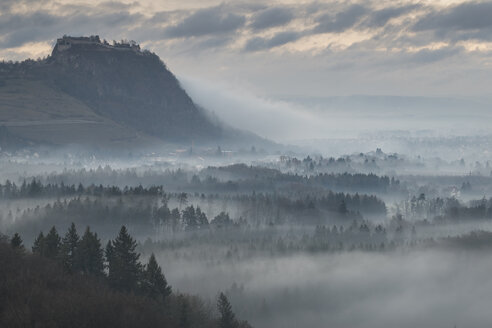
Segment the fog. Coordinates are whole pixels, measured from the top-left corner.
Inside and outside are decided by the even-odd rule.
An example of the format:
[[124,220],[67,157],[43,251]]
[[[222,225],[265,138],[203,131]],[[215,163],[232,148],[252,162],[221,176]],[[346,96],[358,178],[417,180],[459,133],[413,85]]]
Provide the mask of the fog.
[[[10,236],[19,233],[28,252],[41,231],[45,234],[54,226],[62,238],[73,221],[80,235],[88,225],[103,245],[112,240],[123,224],[136,240],[144,263],[153,252],[176,296],[185,293],[202,297],[207,308],[214,308],[219,292],[225,293],[236,316],[259,328],[320,327],[484,327],[492,320],[487,299],[492,290],[492,254],[492,154],[488,150],[492,137],[479,129],[489,121],[487,114],[477,104],[475,116],[463,118],[462,130],[447,124],[458,121],[460,103],[451,109],[448,121],[439,119],[423,110],[411,115],[413,103],[426,100],[405,99],[402,111],[408,114],[406,122],[394,126],[388,111],[400,99],[369,106],[372,113],[365,115],[355,99],[324,99],[309,103],[294,99],[268,100],[228,85],[226,98],[212,85],[185,79],[184,84],[202,106],[216,109],[215,114],[227,124],[287,143],[282,150],[247,148],[170,145],[115,154],[75,147],[10,150],[0,150],[0,234]],[[433,100],[437,115],[444,116],[446,100]],[[361,118],[355,124],[343,123],[351,114]],[[469,124],[479,121],[473,132]],[[334,108],[341,103],[345,109]]]
[[307,155],[292,152],[280,154],[247,151],[228,155],[198,148],[188,154],[148,153],[143,156],[121,157],[87,156],[74,150],[69,152],[3,153],[0,186],[0,231],[9,236],[18,231],[29,251],[40,231],[47,233],[54,225],[62,237],[73,221],[80,234],[88,226],[97,233],[103,246],[113,238],[123,224],[135,238],[144,262],[153,252],[175,294],[184,293],[201,296],[211,308],[219,292],[225,292],[236,316],[259,328],[304,327],[484,327],[492,320],[487,299],[492,290],[492,254],[492,208],[490,166],[487,155],[466,157],[452,160],[420,157],[412,153],[386,153],[380,149],[362,153],[347,153],[337,158],[326,152]]
[[324,122],[319,120],[312,114],[295,105],[286,102],[259,97],[244,88],[237,87],[232,84],[227,85],[211,83],[188,77],[181,77],[180,79],[183,85],[197,103],[207,109],[211,109],[222,121],[235,127],[247,130],[277,141],[284,141],[303,137],[316,138],[323,135]]
[[489,252],[472,253],[431,250],[416,250],[405,252],[391,252],[379,254],[358,252],[327,255],[313,255],[301,254],[293,256],[274,258],[269,257],[237,262],[233,261],[211,264],[197,258],[188,261],[173,258],[171,254],[159,254],[159,258],[175,288],[214,298],[217,289],[232,286],[229,292],[232,301],[239,313],[249,318],[255,327],[467,327],[485,327],[492,319],[487,300],[492,290],[490,275],[492,259]]
[[379,148],[389,152],[395,152],[427,156],[438,156],[448,159],[459,159],[463,157],[490,157],[490,153],[477,143],[490,143],[491,139],[489,126],[492,104],[488,98],[457,98],[386,96],[366,96],[358,95],[342,97],[298,97],[294,95],[258,96],[254,86],[235,85],[235,81],[216,83],[182,75],[180,79],[186,89],[197,103],[210,110],[225,123],[234,127],[254,132],[262,136],[279,142],[297,146],[301,149],[339,156],[352,152],[365,152]]
[[489,99],[413,97],[381,96],[315,97],[298,97],[294,95],[273,97],[265,97],[257,96],[253,86],[248,87],[236,85],[233,80],[230,84],[205,81],[186,76],[180,78],[183,85],[197,103],[211,110],[225,122],[235,127],[242,128],[281,142],[293,142],[301,140],[318,139],[353,138],[369,133],[374,134],[378,132],[398,132],[407,131],[413,133],[413,137],[439,137],[490,134],[486,121],[491,119],[490,109],[492,105]]

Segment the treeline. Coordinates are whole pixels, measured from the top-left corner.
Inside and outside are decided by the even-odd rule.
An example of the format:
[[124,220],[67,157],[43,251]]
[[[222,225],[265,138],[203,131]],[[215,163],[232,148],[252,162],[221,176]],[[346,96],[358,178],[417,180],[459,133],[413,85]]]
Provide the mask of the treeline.
[[475,250],[484,250],[488,252],[492,247],[492,232],[488,231],[478,230],[477,231],[473,231],[467,234],[456,236],[451,237],[451,236],[441,239],[439,245],[443,247],[450,248],[466,249]]
[[108,242],[103,251],[99,237],[88,228],[80,238],[73,224],[62,239],[54,227],[45,235],[41,232],[33,245],[31,254],[24,248],[21,237],[16,233],[9,242],[4,238],[0,238],[0,258],[2,262],[0,269],[0,326],[5,327],[33,326],[38,327],[198,327],[243,328],[250,327],[248,323],[237,319],[226,296],[221,292],[217,300],[217,312],[213,311],[198,298],[182,294],[173,293],[153,254],[146,265],[139,261],[140,255],[136,250],[137,243],[123,226],[115,239]]
[[[397,191],[401,188],[399,180],[385,176],[379,176],[375,174],[351,173],[346,172],[341,174],[332,173],[314,172],[302,175],[289,173],[283,173],[279,170],[242,164],[235,164],[230,166],[220,167],[209,167],[201,171],[199,175],[193,176],[192,181],[195,185],[200,183],[205,184],[217,183],[219,181],[229,180],[236,183],[232,185],[239,189],[243,184],[246,185],[256,186],[252,181],[256,181],[257,187],[265,188],[269,185],[278,186],[287,183],[305,184],[311,186],[320,186],[334,190],[350,190],[357,191],[368,190],[376,192],[386,192],[392,190]],[[311,159],[309,162],[313,163]]]
[[307,180],[322,185],[328,188],[336,189],[359,190],[365,190],[377,192],[387,192],[392,189],[397,191],[400,184],[399,180],[385,176],[378,176],[374,174],[363,174],[359,173],[355,174],[343,173],[344,174],[323,173],[311,176]]
[[160,171],[156,170],[149,170],[138,172],[134,169],[116,170],[108,166],[95,169],[68,170],[61,173],[43,178],[47,183],[55,184],[66,183],[82,183],[86,185],[104,183],[102,184],[115,185],[123,183],[130,185],[165,185],[167,190],[194,192],[221,193],[237,192],[246,193],[254,191],[259,192],[272,192],[280,189],[289,190],[293,184],[308,191],[321,187],[325,189],[339,191],[362,191],[383,193],[388,192],[397,192],[402,190],[399,180],[385,176],[379,176],[374,174],[352,173],[337,174],[333,173],[313,172],[308,174],[284,173],[277,169],[266,168],[259,166],[250,166],[243,164],[235,164],[230,166],[216,167],[209,167],[198,172],[189,171],[181,169]]
[[443,220],[449,220],[453,221],[457,220],[476,219],[492,219],[492,198],[487,199],[483,198],[484,199],[478,200],[470,201],[468,205],[464,205],[457,201],[453,199],[446,202],[446,206],[443,214],[435,217],[434,219],[438,221]]
[[328,226],[317,226],[312,237],[304,243],[304,249],[311,252],[330,251],[351,251],[355,250],[368,251],[380,251],[391,250],[403,246],[412,246],[424,241],[419,239],[414,226],[406,226],[402,224],[395,225],[391,223],[385,226],[379,224],[375,225],[367,221],[354,221],[346,227],[333,225],[331,228]]
[[[182,236],[182,238],[168,239],[157,241],[148,240],[142,244],[142,248],[149,252],[158,251],[161,255],[167,251],[170,258],[177,259],[181,258],[190,261],[204,261],[211,265],[225,261],[239,261],[266,256],[281,256],[299,253],[317,253],[359,251],[387,251],[402,247],[416,246],[427,241],[419,237],[414,226],[403,222],[393,222],[387,225],[375,224],[365,220],[355,220],[350,223],[343,225],[320,225],[312,229],[286,229],[274,226],[259,228],[240,229]],[[214,250],[211,254],[202,251],[207,249]],[[190,242],[196,247],[190,248]]]
[[277,170],[247,166],[243,164],[237,164],[227,167],[209,168],[192,177],[190,181],[188,189],[200,191],[204,191],[208,190],[216,192],[261,191],[267,191],[288,190],[293,187],[307,191],[311,191],[320,187],[326,190],[341,191],[350,191],[355,192],[359,191],[383,193],[390,192],[400,192],[401,188],[399,180],[385,176],[379,176],[374,174],[350,173],[334,174],[336,173],[318,173],[302,175],[287,173],[282,173]]
[[0,197],[4,199],[32,198],[41,197],[58,197],[79,195],[96,196],[120,196],[124,195],[143,196],[157,196],[163,194],[163,186],[152,186],[144,188],[140,185],[135,187],[130,187],[126,186],[123,188],[116,186],[90,185],[86,187],[79,183],[78,185],[73,184],[69,185],[65,185],[62,181],[60,184],[56,183],[52,184],[53,183],[42,184],[39,180],[33,179],[28,182],[24,180],[22,184],[19,186],[8,180],[4,184],[0,184]]
[[362,172],[373,173],[383,171],[386,169],[407,168],[424,168],[423,163],[410,160],[396,153],[388,154],[384,153],[380,148],[375,151],[367,153],[362,153],[342,156],[337,158],[332,157],[326,158],[319,156],[313,157],[309,156],[299,159],[295,157],[281,156],[278,166],[283,170],[287,170],[291,172],[297,172],[305,174],[310,174],[334,172],[341,173],[347,172],[349,173]]
[[[242,217],[249,222],[260,223],[278,222],[303,224],[304,223],[322,223],[331,219],[351,220],[355,219],[359,219],[364,215],[385,216],[387,211],[385,203],[380,199],[373,195],[368,195],[337,193],[329,191],[330,192],[309,193],[308,194],[291,192],[290,194],[279,194],[259,193],[217,196],[215,196],[215,202],[237,208]],[[214,198],[213,194],[201,199],[202,206],[204,207]]]
[[[349,221],[362,218],[362,213],[386,216],[386,205],[375,196],[359,195],[351,195],[331,192],[317,197],[313,196],[297,199],[279,195],[261,194],[224,196],[216,195],[202,195],[192,196],[186,193],[174,194],[165,194],[149,197],[137,197],[126,195],[111,197],[100,197],[78,196],[71,199],[57,200],[44,206],[27,209],[15,215],[8,213],[3,216],[3,221],[11,223],[14,229],[32,237],[33,233],[47,226],[64,225],[71,221],[81,225],[89,225],[96,226],[104,232],[110,231],[121,225],[129,225],[141,234],[146,234],[165,231],[169,232],[190,231],[252,225],[288,224],[305,225],[325,224],[334,220]],[[222,213],[209,217],[202,209],[207,207],[212,213],[223,208]],[[171,198],[179,207],[172,208],[168,205]],[[230,216],[230,210],[234,212],[235,221]],[[188,205],[189,201],[195,204]]]
[[386,227],[380,224],[374,225],[366,221],[357,222],[355,221],[347,227],[334,225],[332,228],[325,226],[320,226],[316,227],[313,237],[306,245],[308,251],[351,250],[378,250],[393,249],[398,246],[417,242],[417,234],[414,227],[408,229],[401,225],[392,226],[390,225]]
[[167,198],[118,196],[113,198],[101,198],[79,197],[68,200],[58,200],[44,206],[38,206],[32,209],[26,209],[14,219],[12,213],[8,213],[3,219],[13,224],[12,230],[19,231],[23,234],[31,236],[36,231],[42,230],[45,226],[62,226],[71,221],[77,224],[96,226],[105,233],[122,225],[130,226],[138,232],[144,235],[148,235],[163,230],[170,232],[202,230],[207,229],[217,229],[247,224],[244,219],[233,221],[225,211],[209,219],[199,206],[191,205],[187,206],[185,201],[182,211],[177,208],[169,209],[167,202]]
[[407,219],[422,220],[447,221],[452,221],[472,219],[492,219],[492,198],[487,199],[485,198],[468,202],[468,204],[464,204],[454,197],[444,198],[439,197],[427,199],[425,194],[421,193],[418,197],[414,196],[406,201],[402,202],[397,206],[397,210]]

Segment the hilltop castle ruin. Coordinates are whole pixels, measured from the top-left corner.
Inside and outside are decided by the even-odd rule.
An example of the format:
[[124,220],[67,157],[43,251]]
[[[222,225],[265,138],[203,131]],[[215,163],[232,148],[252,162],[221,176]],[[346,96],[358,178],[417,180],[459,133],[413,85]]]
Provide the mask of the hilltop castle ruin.
[[98,35],[93,35],[86,37],[75,37],[64,35],[62,38],[58,38],[55,46],[53,51],[60,52],[66,51],[74,46],[97,46],[103,49],[111,49],[132,51],[139,52],[141,51],[140,46],[134,41],[127,41],[123,40],[120,42],[113,41],[113,44],[109,44],[106,40],[102,41]]

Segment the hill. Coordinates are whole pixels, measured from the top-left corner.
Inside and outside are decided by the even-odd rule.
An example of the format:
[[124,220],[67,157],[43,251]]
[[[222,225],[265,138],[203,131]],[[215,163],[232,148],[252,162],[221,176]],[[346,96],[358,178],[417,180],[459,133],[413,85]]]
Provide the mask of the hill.
[[87,145],[133,146],[152,145],[162,142],[206,144],[211,143],[232,142],[261,143],[266,141],[256,136],[227,128],[211,118],[193,102],[174,76],[156,54],[143,50],[134,43],[115,43],[111,45],[95,36],[78,38],[65,36],[58,40],[50,56],[43,60],[28,60],[18,63],[0,63],[0,124],[13,136],[27,142],[56,145],[76,144]]

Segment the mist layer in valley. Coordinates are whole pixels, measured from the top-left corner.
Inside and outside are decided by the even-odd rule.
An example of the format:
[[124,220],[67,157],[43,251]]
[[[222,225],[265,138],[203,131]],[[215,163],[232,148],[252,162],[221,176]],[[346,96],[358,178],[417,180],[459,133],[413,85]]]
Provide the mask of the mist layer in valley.
[[87,156],[69,148],[67,152],[3,152],[1,158],[4,181],[0,182],[0,230],[9,237],[19,232],[27,249],[54,226],[62,237],[72,222],[81,234],[88,225],[105,245],[124,224],[136,239],[144,262],[154,254],[174,292],[200,296],[212,308],[220,291],[227,295],[235,314],[255,327],[410,327],[421,326],[444,327],[483,327],[491,320],[486,299],[491,290],[490,268],[492,243],[492,206],[489,157],[440,159],[390,152],[378,149],[335,157],[305,150],[279,154],[253,149],[229,153],[221,149],[188,151],[183,153],[149,153],[144,156],[114,157]]
[[[228,285],[228,295],[242,317],[247,317],[255,327],[410,327],[421,326],[444,327],[485,327],[491,319],[486,300],[492,289],[490,278],[490,252],[459,251],[423,249],[411,251],[398,251],[385,253],[373,252],[345,252],[328,255],[313,255],[301,254],[289,256],[264,257],[237,261],[233,259],[212,263],[203,259],[208,257],[200,255],[192,258],[181,258],[174,256],[172,251],[159,253],[160,263],[168,263],[168,276],[176,288],[189,292],[197,292],[206,297],[213,298],[217,289]],[[204,249],[195,249],[196,254],[202,254]]]

